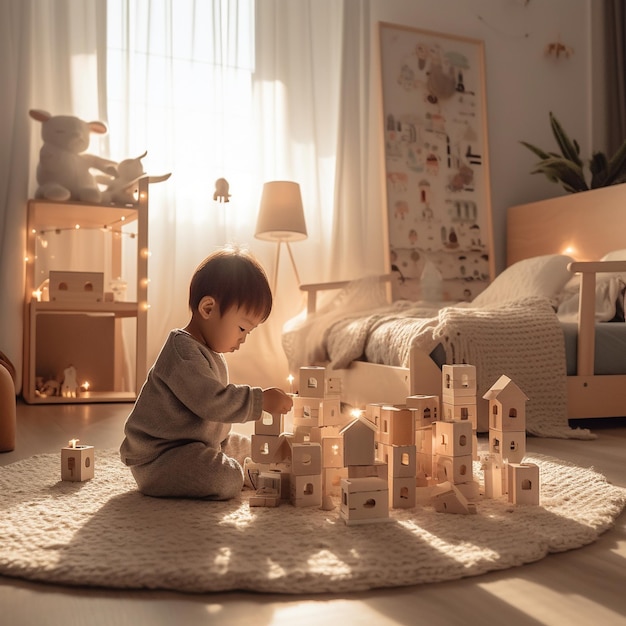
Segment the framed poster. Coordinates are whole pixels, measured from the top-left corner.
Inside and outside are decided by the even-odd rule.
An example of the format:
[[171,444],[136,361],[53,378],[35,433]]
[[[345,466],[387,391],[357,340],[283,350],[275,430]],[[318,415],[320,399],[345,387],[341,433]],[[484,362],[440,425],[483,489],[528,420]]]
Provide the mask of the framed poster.
[[380,22],[379,26],[383,107],[389,267],[393,275],[393,299],[448,301],[471,300],[487,286],[494,275],[484,68],[484,44],[480,41]]

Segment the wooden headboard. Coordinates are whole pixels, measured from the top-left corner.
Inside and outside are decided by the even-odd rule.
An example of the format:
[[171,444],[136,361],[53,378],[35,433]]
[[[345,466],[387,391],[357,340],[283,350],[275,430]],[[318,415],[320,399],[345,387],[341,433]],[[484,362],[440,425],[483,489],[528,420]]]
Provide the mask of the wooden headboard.
[[598,260],[608,252],[626,247],[626,184],[620,184],[591,191],[575,193],[552,199],[510,207],[507,213],[507,266],[528,257],[558,253],[567,254],[579,261],[587,261]]

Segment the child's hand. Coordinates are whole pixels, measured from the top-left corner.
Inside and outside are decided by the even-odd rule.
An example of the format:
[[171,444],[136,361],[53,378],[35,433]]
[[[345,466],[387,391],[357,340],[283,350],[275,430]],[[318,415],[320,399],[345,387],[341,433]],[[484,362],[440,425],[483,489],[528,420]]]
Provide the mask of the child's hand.
[[293,403],[292,398],[279,388],[268,388],[263,390],[263,410],[272,414],[284,414],[291,410]]

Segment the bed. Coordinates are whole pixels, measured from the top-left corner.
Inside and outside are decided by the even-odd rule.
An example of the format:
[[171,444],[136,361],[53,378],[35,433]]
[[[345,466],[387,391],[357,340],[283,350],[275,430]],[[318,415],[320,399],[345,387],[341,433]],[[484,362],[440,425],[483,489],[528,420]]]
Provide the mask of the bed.
[[[626,253],[622,232],[614,226],[624,222],[626,186],[622,185],[509,208],[507,216],[507,269],[470,303],[388,302],[389,282],[397,279],[396,275],[300,286],[307,295],[307,310],[284,327],[283,345],[292,369],[301,365],[324,364],[342,380],[342,401],[357,407],[376,402],[401,403],[411,394],[440,394],[442,363],[467,362],[476,365],[479,376],[479,431],[488,430],[486,404],[481,395],[503,372],[515,380],[529,397],[529,433],[541,436],[585,437],[586,430],[572,429],[567,419],[626,416],[626,327],[623,310],[624,288],[626,284]],[[324,301],[325,292],[335,294]]]

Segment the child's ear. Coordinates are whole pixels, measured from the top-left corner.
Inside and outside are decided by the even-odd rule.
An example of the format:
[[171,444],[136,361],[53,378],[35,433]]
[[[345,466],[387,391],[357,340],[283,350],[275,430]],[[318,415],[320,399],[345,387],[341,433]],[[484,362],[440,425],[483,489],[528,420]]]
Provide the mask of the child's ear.
[[199,313],[203,319],[207,319],[210,315],[213,310],[217,305],[217,304],[214,298],[210,296],[204,296],[199,303],[198,308]]

